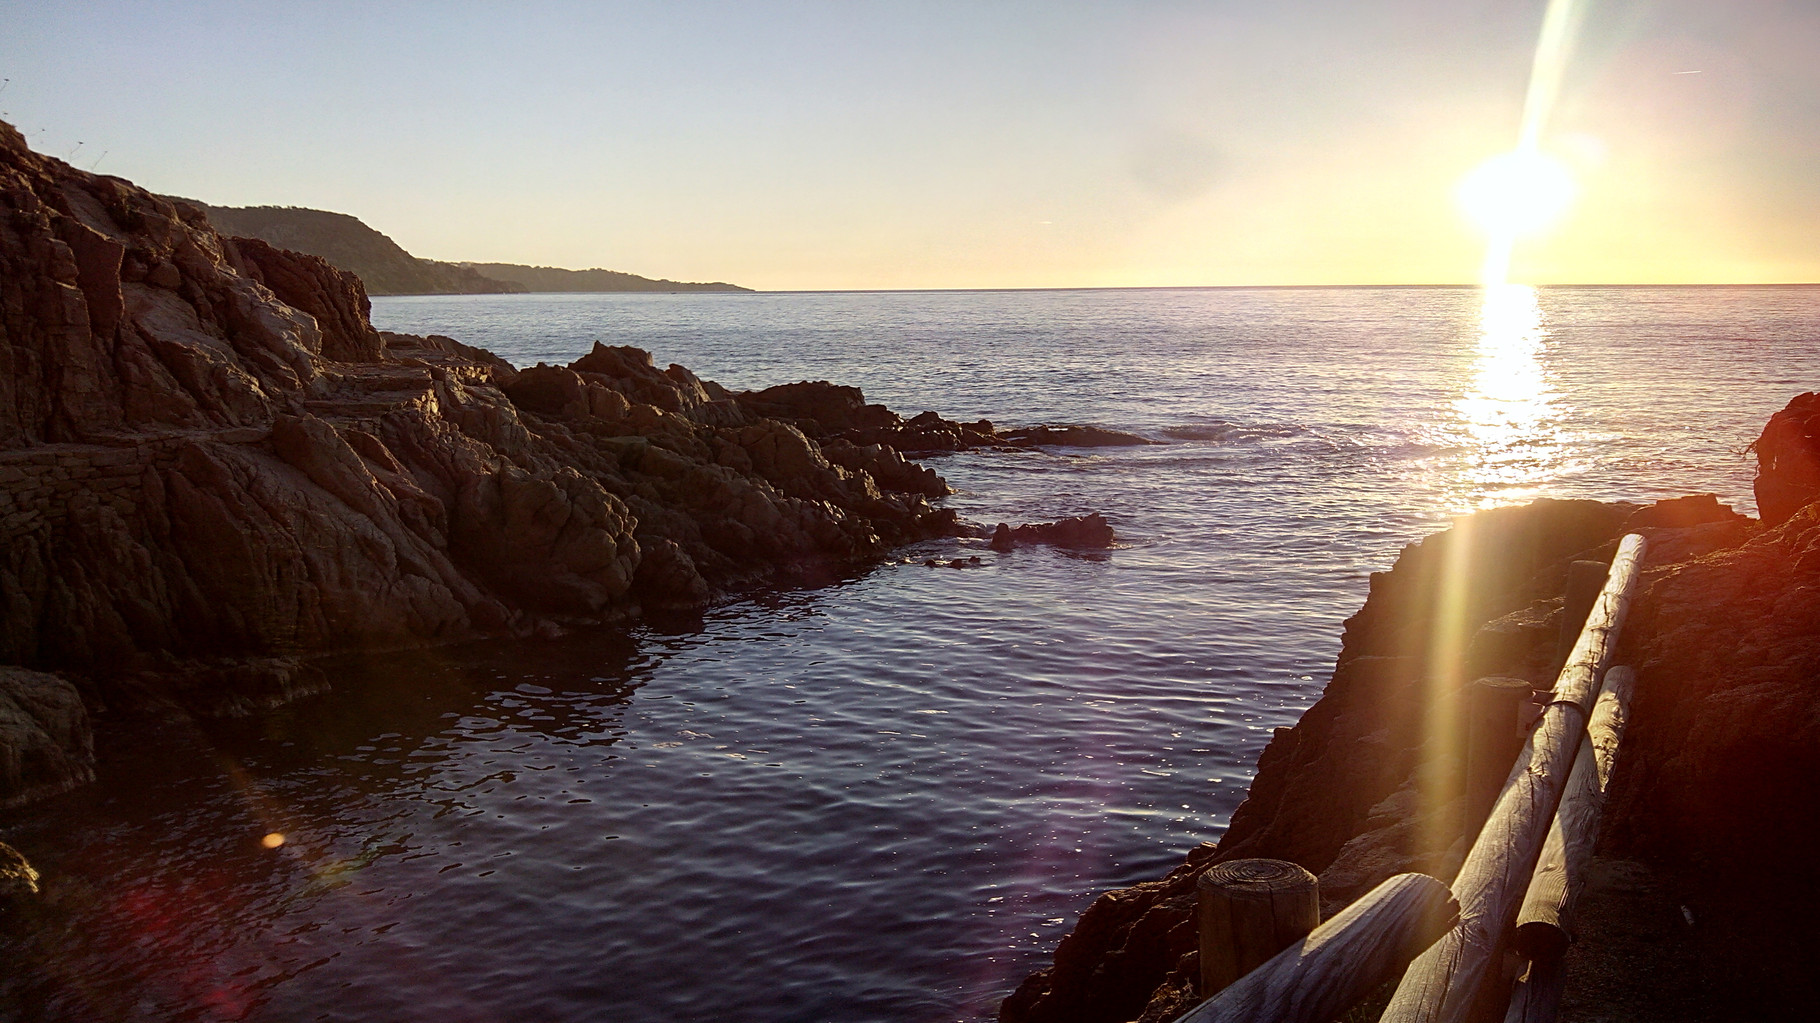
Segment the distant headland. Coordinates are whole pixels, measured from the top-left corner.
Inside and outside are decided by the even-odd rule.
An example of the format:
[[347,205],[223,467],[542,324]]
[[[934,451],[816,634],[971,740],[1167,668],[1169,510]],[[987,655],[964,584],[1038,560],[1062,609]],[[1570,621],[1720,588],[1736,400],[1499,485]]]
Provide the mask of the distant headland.
[[178,199],[204,211],[210,224],[224,235],[256,238],[283,249],[314,255],[361,279],[369,295],[482,294],[537,292],[747,292],[753,290],[722,282],[680,282],[597,268],[581,270],[499,263],[449,262],[417,258],[388,236],[348,214],[290,206],[221,207],[186,199]]

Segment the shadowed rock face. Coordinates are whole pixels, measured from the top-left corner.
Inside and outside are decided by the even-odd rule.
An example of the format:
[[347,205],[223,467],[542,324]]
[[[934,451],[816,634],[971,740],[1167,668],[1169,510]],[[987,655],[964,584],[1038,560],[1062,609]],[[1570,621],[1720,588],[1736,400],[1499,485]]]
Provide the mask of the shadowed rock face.
[[[1329,915],[1393,874],[1415,870],[1451,880],[1477,827],[1462,796],[1461,689],[1475,678],[1497,675],[1525,679],[1539,692],[1553,685],[1563,586],[1570,561],[1583,558],[1609,560],[1619,535],[1636,530],[1650,541],[1646,580],[1657,605],[1670,593],[1705,594],[1707,625],[1761,637],[1763,631],[1736,618],[1729,595],[1757,573],[1717,567],[1752,550],[1765,559],[1788,554],[1796,522],[1757,539],[1757,525],[1706,496],[1638,505],[1553,500],[1479,513],[1403,551],[1392,571],[1373,575],[1366,605],[1348,621],[1335,671],[1321,698],[1293,728],[1279,729],[1259,759],[1257,776],[1218,844],[1203,843],[1166,877],[1099,897],[1057,949],[1053,966],[1028,978],[1000,1009],[1004,1021],[1112,1023],[1171,1020],[1196,1003],[1195,879],[1213,863],[1250,856],[1289,859],[1319,874],[1325,914]],[[1693,751],[1693,760],[1671,753],[1689,723],[1673,721],[1673,713],[1698,713],[1683,697],[1652,703],[1685,684],[1657,681],[1657,697],[1644,698],[1651,677],[1666,677],[1669,663],[1699,663],[1681,646],[1698,642],[1686,608],[1634,614],[1625,646],[1646,650],[1671,635],[1673,651],[1640,660],[1639,705],[1630,728],[1644,737],[1619,758],[1679,769],[1674,787],[1639,784],[1638,792],[1690,792],[1721,798],[1722,785],[1693,786],[1695,772],[1750,760],[1737,747],[1765,738],[1765,716]],[[1784,717],[1800,708],[1811,731],[1818,664],[1800,678],[1796,658],[1820,651],[1816,601],[1799,602],[1786,590],[1763,599],[1789,609],[1781,619],[1787,686],[1774,697]],[[1807,788],[1768,796],[1786,817],[1812,797],[1817,737],[1798,730],[1776,746],[1792,755],[1801,742]],[[1671,799],[1649,811],[1664,827],[1643,849],[1658,856],[1673,848],[1672,828],[1689,827],[1705,808]],[[1820,539],[1820,506],[1811,506],[1795,519],[1813,518]],[[1794,829],[1812,836],[1811,822]]]
[[1760,462],[1754,488],[1763,522],[1771,526],[1778,525],[1820,495],[1820,393],[1809,392],[1797,396],[1771,418],[1753,447]]
[[77,690],[58,676],[0,666],[0,807],[63,791],[93,779],[93,742],[89,719]]
[[[1820,892],[1807,873],[1820,854],[1820,615],[1820,487],[1800,506],[1743,543],[1646,574],[1623,653],[1638,669],[1632,719],[1609,792],[1604,846],[1611,853],[1649,861],[1671,877],[1677,902],[1692,908],[1700,957],[1712,965],[1717,988],[1735,999],[1741,1018],[1804,1019],[1820,1001],[1820,945],[1810,929]],[[1759,485],[1789,470],[1785,453],[1760,448]],[[1810,393],[1790,405],[1816,408]]]
[[337,650],[416,645],[486,635],[535,635],[619,619],[648,606],[698,606],[735,587],[831,578],[903,542],[956,531],[955,519],[926,500],[948,491],[933,474],[883,447],[844,446],[832,455],[794,426],[744,409],[723,390],[677,366],[658,371],[643,351],[600,347],[571,366],[523,370],[446,338],[381,334],[372,328],[361,282],[316,258],[214,233],[200,211],[29,152],[16,130],[0,126],[0,662],[106,680],[127,677],[207,711],[251,710],[320,685],[297,656]]

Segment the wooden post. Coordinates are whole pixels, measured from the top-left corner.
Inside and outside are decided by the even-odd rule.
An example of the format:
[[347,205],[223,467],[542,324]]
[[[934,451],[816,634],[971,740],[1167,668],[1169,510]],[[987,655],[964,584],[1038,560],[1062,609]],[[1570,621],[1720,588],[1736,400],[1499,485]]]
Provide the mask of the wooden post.
[[1422,874],[1402,874],[1388,879],[1327,922],[1180,1018],[1177,1023],[1328,1023],[1402,970],[1414,956],[1454,925],[1458,908],[1444,883]]
[[1239,859],[1213,865],[1197,879],[1202,998],[1222,990],[1313,930],[1319,922],[1318,882],[1314,875],[1296,864],[1274,859]]
[[1516,757],[1522,751],[1524,736],[1520,713],[1531,697],[1532,687],[1528,681],[1517,678],[1494,676],[1474,680],[1468,691],[1465,795],[1467,800],[1469,833],[1481,823],[1495,801]]
[[1473,1009],[1488,978],[1497,974],[1509,930],[1550,828],[1598,689],[1599,678],[1609,662],[1633,594],[1644,547],[1643,537],[1631,533],[1622,539],[1604,588],[1557,679],[1555,690],[1451,888],[1460,905],[1460,919],[1453,929],[1412,963],[1382,1016],[1381,1023],[1462,1023]]
[[1580,560],[1569,564],[1564,594],[1563,616],[1559,630],[1555,663],[1564,664],[1608,578],[1608,566],[1600,561]]
[[1601,823],[1605,787],[1609,781],[1628,715],[1635,673],[1628,666],[1609,669],[1566,786],[1561,802],[1517,918],[1512,947],[1533,961],[1560,957],[1574,934],[1573,909],[1584,882]]
[[1504,1023],[1556,1023],[1560,1001],[1564,991],[1565,971],[1563,959],[1531,961],[1526,975],[1513,987],[1511,999],[1504,1018]]

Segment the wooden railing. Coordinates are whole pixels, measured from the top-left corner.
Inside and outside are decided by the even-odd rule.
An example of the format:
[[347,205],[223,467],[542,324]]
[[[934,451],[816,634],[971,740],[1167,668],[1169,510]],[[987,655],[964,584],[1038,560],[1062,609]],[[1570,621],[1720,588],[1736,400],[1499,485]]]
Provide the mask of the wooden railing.
[[1563,958],[1574,933],[1575,904],[1584,884],[1602,816],[1605,789],[1609,782],[1627,719],[1634,675],[1629,667],[1610,667],[1547,840],[1516,920],[1511,945],[1530,964],[1512,992],[1505,1023],[1551,1023],[1556,1017],[1565,979]]
[[1445,884],[1424,874],[1407,873],[1390,878],[1296,942],[1180,1018],[1180,1023],[1328,1023],[1405,968],[1411,959],[1456,923],[1458,906]]
[[[1624,536],[1559,674],[1551,697],[1517,755],[1451,888],[1422,874],[1394,876],[1305,937],[1277,935],[1283,950],[1253,970],[1255,948],[1237,970],[1231,964],[1242,958],[1230,936],[1220,945],[1220,928],[1203,926],[1203,974],[1210,980],[1243,973],[1222,990],[1202,989],[1212,996],[1182,1017],[1183,1023],[1296,1023],[1331,1020],[1400,972],[1403,976],[1381,1017],[1382,1023],[1454,1023],[1508,1012],[1507,1023],[1546,1023],[1560,999],[1560,955],[1572,930],[1572,909],[1598,827],[1602,798],[1628,709],[1630,671],[1608,668],[1634,593],[1645,545],[1641,535]],[[1525,953],[1532,965],[1514,991],[1500,978],[1503,955],[1512,948]],[[1203,913],[1234,911],[1206,909],[1221,900],[1203,886]]]

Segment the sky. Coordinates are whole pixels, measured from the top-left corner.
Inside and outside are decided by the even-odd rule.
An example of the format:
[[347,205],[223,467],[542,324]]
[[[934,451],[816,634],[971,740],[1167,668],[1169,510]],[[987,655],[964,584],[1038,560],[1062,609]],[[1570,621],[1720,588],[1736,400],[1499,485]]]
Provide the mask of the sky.
[[[0,0],[0,110],[39,151],[164,192],[222,205],[296,205],[351,213],[425,258],[608,268],[670,279],[729,281],[763,289],[938,288],[1473,283],[1486,243],[1455,197],[1457,183],[1484,160],[1515,146],[1546,0],[1286,0],[1282,2],[804,3],[130,3]],[[1820,282],[1820,3],[1755,0],[1580,0],[1556,98],[1542,124],[1540,146],[1572,171],[1576,198],[1552,231],[1518,243],[1510,277],[1530,284]]]

